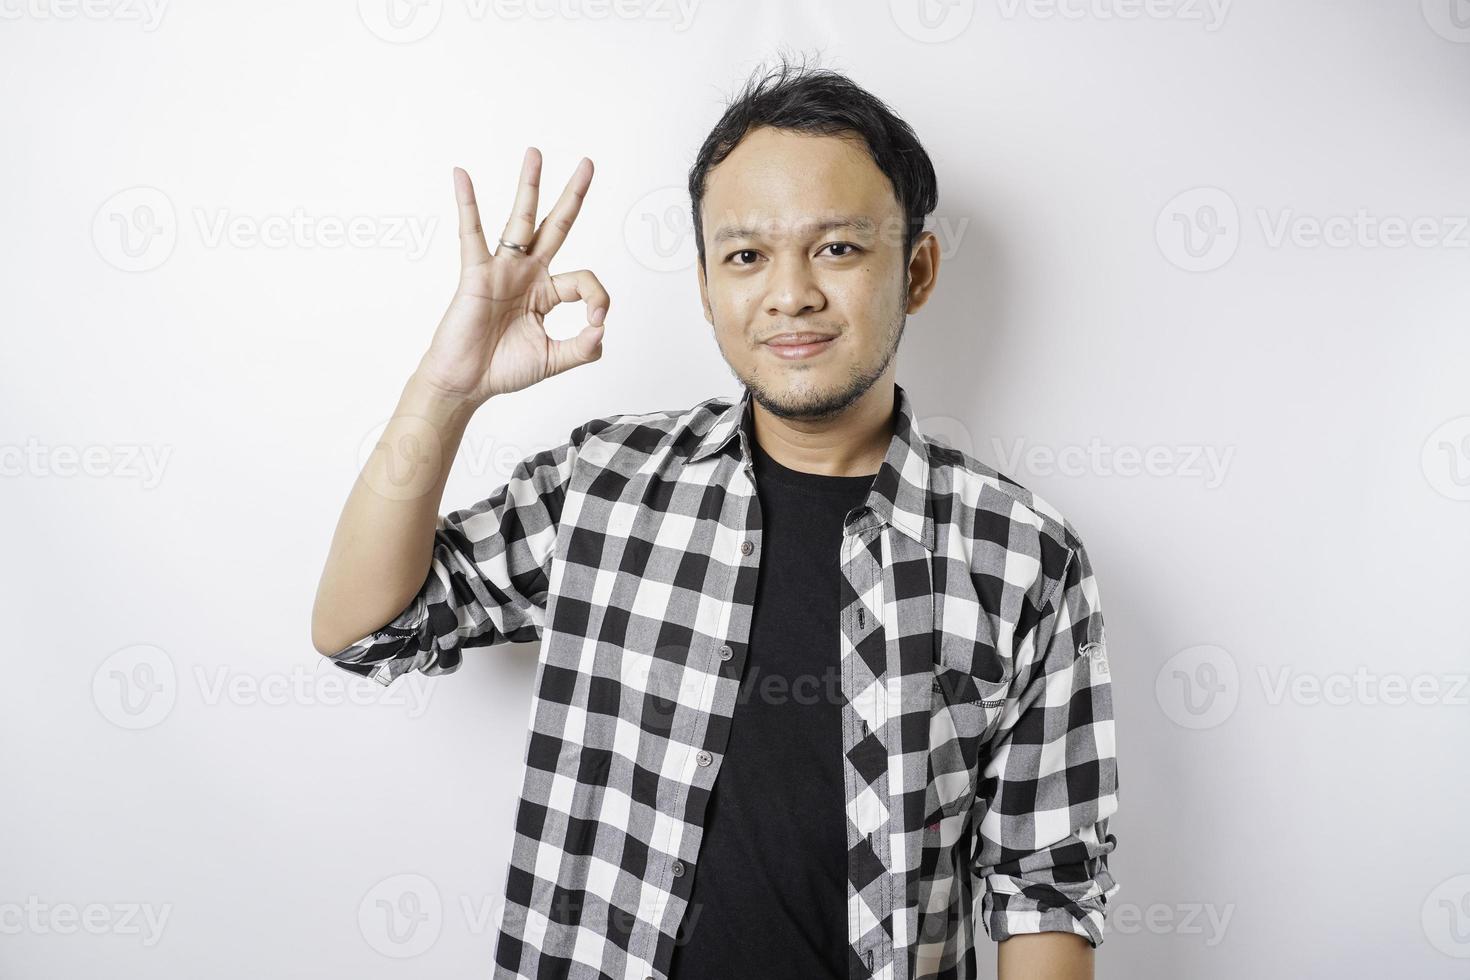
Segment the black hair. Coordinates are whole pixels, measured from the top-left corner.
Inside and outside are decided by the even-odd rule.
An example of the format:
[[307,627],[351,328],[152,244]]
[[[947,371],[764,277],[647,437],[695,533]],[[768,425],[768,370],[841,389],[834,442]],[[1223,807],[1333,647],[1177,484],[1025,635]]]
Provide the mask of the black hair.
[[779,65],[769,71],[757,67],[704,141],[689,172],[688,187],[692,205],[693,226],[701,269],[706,260],[702,231],[702,203],[709,171],[725,159],[751,130],[764,126],[805,134],[861,137],[879,170],[889,179],[905,219],[904,252],[904,280],[908,278],[907,260],[928,216],[937,205],[937,181],[931,161],[911,127],[875,96],[836,70],[793,64],[783,55]]

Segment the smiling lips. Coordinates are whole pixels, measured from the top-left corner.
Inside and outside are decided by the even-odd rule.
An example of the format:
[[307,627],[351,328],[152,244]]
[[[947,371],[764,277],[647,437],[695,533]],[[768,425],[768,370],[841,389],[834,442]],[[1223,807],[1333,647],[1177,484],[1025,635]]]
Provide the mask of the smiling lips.
[[800,359],[815,355],[829,348],[836,336],[819,333],[804,332],[780,334],[766,341],[764,345],[779,357],[786,359]]

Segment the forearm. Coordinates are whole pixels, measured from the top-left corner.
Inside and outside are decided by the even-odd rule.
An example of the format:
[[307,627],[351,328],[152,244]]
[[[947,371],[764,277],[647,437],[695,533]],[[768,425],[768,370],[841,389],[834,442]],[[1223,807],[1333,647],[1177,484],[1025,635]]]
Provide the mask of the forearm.
[[353,486],[339,518],[318,587],[312,615],[312,641],[320,653],[331,654],[391,621],[406,607],[423,585],[432,559],[435,528],[448,473],[475,408],[463,399],[448,397],[423,381],[416,371],[406,383],[394,413]]
[[1094,950],[1087,940],[1080,935],[1055,931],[1015,935],[999,943],[997,949],[997,980],[1093,980]]

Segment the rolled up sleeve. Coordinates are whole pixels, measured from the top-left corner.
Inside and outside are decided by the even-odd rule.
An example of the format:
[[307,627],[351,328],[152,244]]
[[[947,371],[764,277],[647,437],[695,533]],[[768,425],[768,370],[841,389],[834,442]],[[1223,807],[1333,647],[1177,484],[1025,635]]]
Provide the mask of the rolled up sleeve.
[[1117,806],[1117,767],[1110,679],[1100,599],[1089,558],[1073,528],[1066,526],[1072,547],[1062,575],[1042,602],[1032,641],[1019,644],[1016,683],[983,765],[970,871],[983,880],[982,923],[996,943],[1017,934],[1056,931],[1079,934],[1095,948],[1102,943],[1107,906],[1119,889],[1108,868],[1108,856],[1117,844],[1107,825]]
[[387,686],[404,673],[416,670],[431,676],[458,670],[463,648],[538,640],[542,634],[552,559],[563,505],[581,442],[594,423],[587,423],[573,431],[568,441],[519,461],[509,480],[483,501],[438,517],[429,572],[419,592],[391,622],[328,657],[334,665]]

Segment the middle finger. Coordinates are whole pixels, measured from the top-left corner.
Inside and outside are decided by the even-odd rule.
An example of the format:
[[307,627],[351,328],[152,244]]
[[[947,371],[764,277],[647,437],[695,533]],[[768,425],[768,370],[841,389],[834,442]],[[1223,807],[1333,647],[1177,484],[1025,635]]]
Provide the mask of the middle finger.
[[[517,193],[510,218],[501,237],[508,242],[529,246],[532,241],[538,202],[539,183],[542,159],[536,147],[528,147],[523,162]],[[497,257],[505,255],[513,250],[498,245],[495,253]]]

